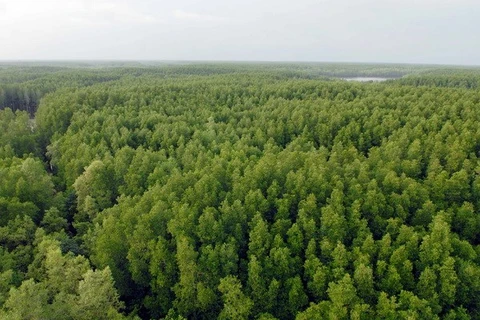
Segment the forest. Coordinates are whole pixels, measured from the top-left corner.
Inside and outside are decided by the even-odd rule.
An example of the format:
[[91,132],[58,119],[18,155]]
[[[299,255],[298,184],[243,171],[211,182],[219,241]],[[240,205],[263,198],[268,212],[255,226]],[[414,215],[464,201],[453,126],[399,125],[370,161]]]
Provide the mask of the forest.
[[[192,63],[121,62],[23,63],[0,63],[0,319],[298,319],[480,319],[480,68],[426,65],[310,63]],[[342,79],[355,76],[386,77],[388,81],[359,83]]]

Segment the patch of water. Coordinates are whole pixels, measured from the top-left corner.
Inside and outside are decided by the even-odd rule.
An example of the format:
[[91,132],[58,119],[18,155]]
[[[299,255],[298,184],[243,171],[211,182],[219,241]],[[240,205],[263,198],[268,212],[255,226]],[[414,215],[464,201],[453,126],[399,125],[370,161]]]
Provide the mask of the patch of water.
[[385,81],[390,79],[392,78],[376,77],[352,77],[348,78],[344,78],[342,79],[348,81],[367,82],[380,82]]

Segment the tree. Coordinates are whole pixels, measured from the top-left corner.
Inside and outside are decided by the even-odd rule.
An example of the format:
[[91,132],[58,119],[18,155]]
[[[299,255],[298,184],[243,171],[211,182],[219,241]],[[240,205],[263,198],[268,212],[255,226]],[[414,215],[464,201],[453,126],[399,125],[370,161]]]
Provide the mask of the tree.
[[22,283],[20,287],[11,289],[7,300],[4,307],[8,315],[12,316],[12,318],[25,319],[40,319],[49,317],[48,311],[45,307],[48,302],[48,291],[42,283],[35,283],[32,278]]
[[328,289],[328,295],[332,303],[332,307],[329,312],[330,316],[342,318],[347,318],[348,313],[355,304],[359,301],[356,290],[354,286],[353,282],[349,274],[345,274],[343,278],[337,282],[330,282]]
[[253,303],[250,298],[244,295],[242,291],[242,286],[239,280],[235,277],[231,276],[226,277],[221,279],[218,288],[223,295],[224,305],[223,310],[220,312],[219,319],[248,319],[252,309]]
[[78,222],[85,222],[85,219],[93,220],[98,212],[109,207],[113,204],[115,192],[115,184],[113,172],[103,161],[97,160],[91,163],[80,177],[78,177],[73,185],[77,195],[77,207],[80,214],[86,216],[85,218],[76,217]]
[[84,279],[79,282],[78,289],[78,296],[75,301],[73,314],[74,313],[76,319],[119,319],[123,318],[117,311],[124,305],[119,301],[119,297],[114,287],[112,275],[108,267],[102,270],[98,270],[94,271],[90,270],[84,274]]

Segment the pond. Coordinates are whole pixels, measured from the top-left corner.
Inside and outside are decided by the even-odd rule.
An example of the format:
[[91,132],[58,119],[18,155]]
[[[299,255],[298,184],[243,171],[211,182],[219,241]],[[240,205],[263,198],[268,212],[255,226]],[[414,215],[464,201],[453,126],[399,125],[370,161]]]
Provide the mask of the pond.
[[375,77],[350,77],[348,78],[344,78],[342,79],[348,81],[367,82],[380,82],[392,79],[394,78]]

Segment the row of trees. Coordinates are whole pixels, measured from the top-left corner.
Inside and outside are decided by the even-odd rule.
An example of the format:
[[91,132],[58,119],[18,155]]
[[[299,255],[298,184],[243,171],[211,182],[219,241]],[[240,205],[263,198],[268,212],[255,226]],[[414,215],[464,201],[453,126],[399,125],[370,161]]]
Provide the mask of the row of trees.
[[[224,65],[213,65],[208,75],[191,75],[210,66],[175,66],[184,72],[172,73],[174,69],[148,68],[136,77],[122,76],[117,80],[72,90],[64,87],[43,98],[33,126],[26,112],[0,111],[0,125],[8,129],[0,133],[0,176],[5,185],[0,188],[0,254],[0,301],[2,318],[99,318],[284,319],[365,318],[466,319],[479,317],[480,285],[480,223],[479,110],[478,91],[459,87],[416,86],[402,81],[364,84],[337,81],[304,79],[266,70],[227,72]],[[124,74],[126,70],[108,70],[113,74]]]
[[[41,98],[48,93],[53,92],[61,88],[69,88],[70,90],[103,82],[138,76],[148,76],[157,78],[172,77],[187,75],[201,75],[205,76],[222,74],[243,73],[254,74],[260,76],[274,76],[278,78],[297,78],[318,79],[330,77],[376,76],[394,78],[398,78],[408,74],[415,74],[421,71],[425,73],[435,68],[427,66],[397,65],[376,65],[317,63],[271,63],[267,64],[249,63],[208,63],[202,64],[180,63],[153,63],[113,62],[69,63],[53,62],[44,65],[33,63],[6,63],[0,64],[0,109],[9,108],[14,111],[19,110],[27,111],[33,117],[38,107]],[[426,84],[433,81],[423,76],[421,82],[417,79],[417,84],[421,83]],[[445,76],[445,72],[453,72],[449,69],[444,72],[435,72],[434,76]],[[454,81],[454,76],[458,77],[458,71],[452,77],[451,73],[445,81]],[[469,82],[476,81],[475,74],[468,74]]]
[[480,85],[480,69],[476,68],[476,69],[466,69],[461,70],[451,69],[447,69],[433,70],[428,72],[424,72],[418,75],[412,74],[398,82],[404,85],[426,86],[439,87],[451,87],[455,88],[478,89]]

